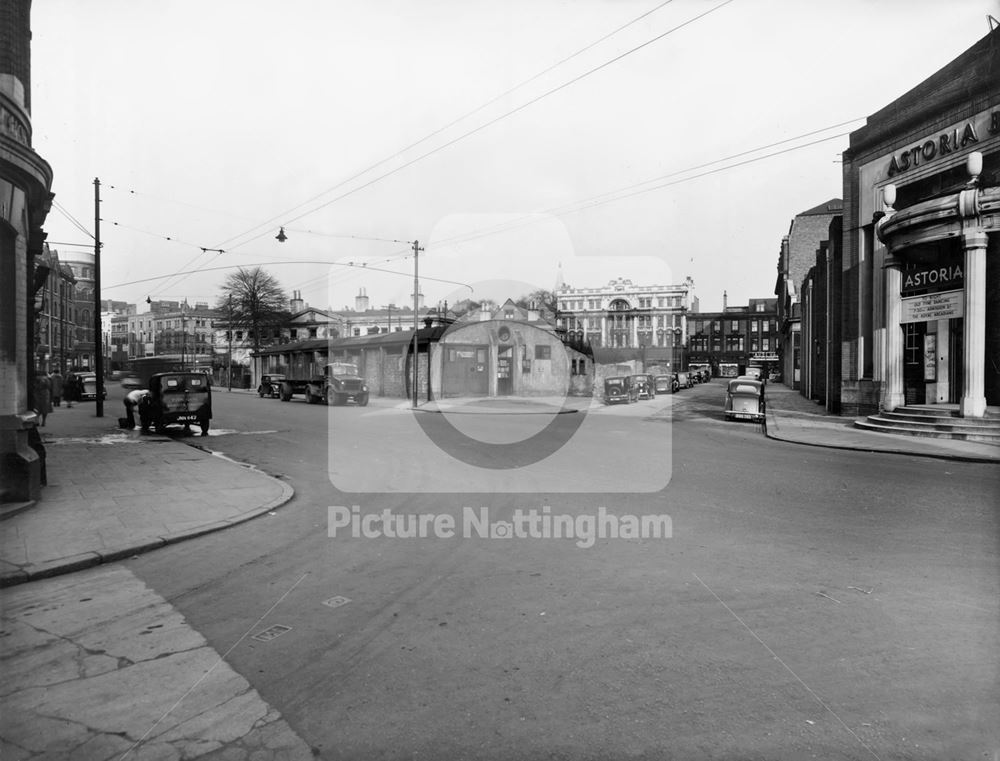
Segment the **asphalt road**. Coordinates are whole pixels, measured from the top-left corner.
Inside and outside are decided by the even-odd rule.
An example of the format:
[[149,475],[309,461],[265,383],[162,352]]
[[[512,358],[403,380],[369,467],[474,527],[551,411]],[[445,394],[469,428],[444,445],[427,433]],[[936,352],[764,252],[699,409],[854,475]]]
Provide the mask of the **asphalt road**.
[[[1000,750],[1000,529],[997,510],[1000,474],[995,466],[804,447],[766,440],[757,425],[723,422],[718,381],[665,399],[590,414],[544,462],[510,467],[527,456],[510,442],[528,438],[529,461],[553,447],[545,438],[567,433],[572,415],[447,416],[449,424],[427,433],[408,411],[379,408],[327,408],[221,392],[215,395],[215,435],[196,442],[290,480],[297,496],[274,515],[128,561],[128,566],[181,612],[324,759],[612,759],[885,759],[996,758]],[[353,517],[357,515],[431,515],[455,532],[423,538],[364,538],[346,526],[329,537],[328,514]],[[503,531],[519,510],[564,517],[577,533],[573,539],[461,536],[467,507]],[[580,542],[587,520],[601,509],[616,517],[670,516],[671,538],[607,538]],[[250,637],[274,625],[291,627],[267,642]]]

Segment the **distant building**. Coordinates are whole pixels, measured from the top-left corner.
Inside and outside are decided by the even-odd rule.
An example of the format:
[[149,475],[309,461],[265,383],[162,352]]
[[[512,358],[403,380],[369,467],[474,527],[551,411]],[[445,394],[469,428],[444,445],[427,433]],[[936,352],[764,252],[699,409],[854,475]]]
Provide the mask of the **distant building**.
[[759,366],[768,370],[778,370],[781,366],[782,349],[778,321],[777,298],[753,298],[744,306],[729,306],[727,296],[723,294],[723,311],[691,313],[688,317],[688,347],[685,369],[695,365],[709,365],[713,376],[735,376],[743,373],[750,366]]
[[821,246],[828,238],[831,221],[843,212],[843,202],[838,197],[797,214],[791,222],[788,234],[782,239],[777,267],[778,273],[774,292],[777,297],[777,318],[783,352],[781,372],[784,381],[789,387],[800,389],[803,362],[802,353],[803,349],[801,332],[802,310],[802,290],[807,274],[816,262],[816,256]]
[[557,303],[557,324],[570,338],[596,346],[613,348],[678,347],[684,344],[686,314],[691,307],[689,292],[691,281],[678,285],[636,285],[630,279],[618,278],[601,287],[574,288],[564,285],[555,292]]
[[36,274],[44,277],[44,283],[36,294],[35,345],[36,367],[51,371],[59,369],[64,374],[72,363],[71,356],[75,334],[75,310],[76,302],[75,289],[76,279],[71,268],[60,260],[58,252],[45,244],[41,258],[36,259]]

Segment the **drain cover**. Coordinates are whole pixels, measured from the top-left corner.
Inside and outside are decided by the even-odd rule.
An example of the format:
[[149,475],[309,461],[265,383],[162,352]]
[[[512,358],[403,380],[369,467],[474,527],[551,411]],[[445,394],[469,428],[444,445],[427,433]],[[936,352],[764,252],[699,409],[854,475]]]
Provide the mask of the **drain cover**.
[[323,604],[333,608],[339,607],[347,604],[351,602],[351,599],[341,596],[336,596],[324,601]]
[[292,627],[283,625],[274,625],[252,636],[252,639],[263,642],[267,642],[274,639],[288,631],[290,631]]

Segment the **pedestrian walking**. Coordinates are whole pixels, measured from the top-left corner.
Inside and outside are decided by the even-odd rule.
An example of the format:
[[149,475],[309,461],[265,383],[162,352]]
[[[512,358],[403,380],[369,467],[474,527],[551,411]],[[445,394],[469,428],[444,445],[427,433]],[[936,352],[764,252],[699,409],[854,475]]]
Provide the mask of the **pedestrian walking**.
[[45,427],[47,415],[52,412],[51,391],[51,385],[48,376],[44,373],[39,373],[35,379],[35,410],[40,418],[40,427]]
[[57,368],[49,376],[51,387],[51,394],[52,402],[55,407],[60,407],[62,399],[64,387],[64,378]]

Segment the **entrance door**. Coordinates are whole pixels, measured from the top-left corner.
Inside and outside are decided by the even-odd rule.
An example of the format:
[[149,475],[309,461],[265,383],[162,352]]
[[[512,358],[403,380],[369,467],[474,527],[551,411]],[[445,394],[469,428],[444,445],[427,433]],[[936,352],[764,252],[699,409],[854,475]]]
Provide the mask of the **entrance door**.
[[963,370],[964,364],[964,346],[963,341],[964,317],[952,318],[949,322],[949,341],[950,345],[949,360],[949,403],[959,403],[963,392],[964,374]]
[[513,360],[513,347],[509,345],[499,347],[498,355],[497,374],[497,395],[502,396],[511,395],[513,391],[512,362]]
[[905,405],[926,404],[926,388],[924,376],[924,336],[926,332],[927,322],[904,323],[904,366],[903,370],[904,392]]
[[488,392],[488,378],[487,365],[488,347],[483,345],[445,345],[444,350],[444,358],[442,374],[442,396],[486,396]]

